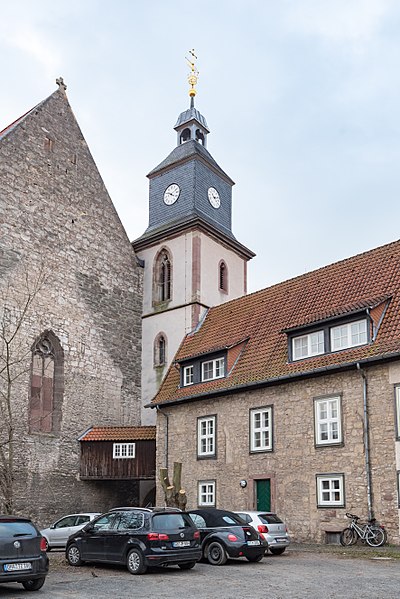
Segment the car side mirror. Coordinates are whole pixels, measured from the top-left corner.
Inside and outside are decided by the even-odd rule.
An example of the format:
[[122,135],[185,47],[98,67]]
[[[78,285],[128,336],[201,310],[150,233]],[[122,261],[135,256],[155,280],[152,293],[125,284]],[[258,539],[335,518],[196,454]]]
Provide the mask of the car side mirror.
[[55,524],[52,524],[50,527],[51,530],[55,529]]
[[94,525],[91,523],[89,523],[85,525],[82,529],[82,531],[87,532],[92,532],[90,531],[94,530]]

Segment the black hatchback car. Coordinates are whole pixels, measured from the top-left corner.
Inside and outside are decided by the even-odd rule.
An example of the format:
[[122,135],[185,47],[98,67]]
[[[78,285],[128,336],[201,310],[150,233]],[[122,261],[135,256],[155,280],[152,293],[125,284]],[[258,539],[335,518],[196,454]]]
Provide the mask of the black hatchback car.
[[221,565],[225,564],[228,558],[233,558],[244,557],[251,562],[256,562],[261,561],[268,547],[268,543],[257,533],[253,527],[249,525],[240,517],[236,514],[229,511],[211,508],[205,508],[203,509],[191,510],[187,512],[200,532],[202,548],[202,557],[212,565]]
[[14,582],[22,584],[27,591],[38,591],[43,585],[48,572],[49,562],[46,552],[45,540],[41,535],[39,531],[29,518],[7,515],[0,515],[0,583],[9,583]]
[[201,557],[200,534],[187,513],[172,511],[154,512],[138,508],[123,508],[110,511],[93,520],[83,528],[68,538],[66,549],[66,557],[70,565],[78,566],[85,562],[104,562],[125,565],[131,574],[143,574],[149,566],[158,566],[177,565],[182,569],[192,569]]

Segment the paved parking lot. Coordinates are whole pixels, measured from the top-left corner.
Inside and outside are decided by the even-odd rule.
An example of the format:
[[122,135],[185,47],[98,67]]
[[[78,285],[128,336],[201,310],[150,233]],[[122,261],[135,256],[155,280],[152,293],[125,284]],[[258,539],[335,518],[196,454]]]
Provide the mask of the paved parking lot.
[[[74,569],[65,563],[61,552],[50,552],[51,570],[43,589],[34,595],[36,599],[119,599],[130,598],[185,599],[189,598],[220,599],[324,599],[352,598],[363,599],[394,599],[399,597],[400,581],[400,561],[386,556],[371,559],[373,552],[364,551],[360,554],[349,549],[338,550],[333,553],[322,552],[317,549],[291,548],[281,556],[267,556],[262,562],[255,564],[240,560],[233,560],[221,567],[214,567],[200,563],[192,571],[181,571],[176,567],[154,570],[142,576],[133,576],[121,567],[101,567],[89,565]],[[0,598],[16,599],[28,596],[21,585],[0,585]]]

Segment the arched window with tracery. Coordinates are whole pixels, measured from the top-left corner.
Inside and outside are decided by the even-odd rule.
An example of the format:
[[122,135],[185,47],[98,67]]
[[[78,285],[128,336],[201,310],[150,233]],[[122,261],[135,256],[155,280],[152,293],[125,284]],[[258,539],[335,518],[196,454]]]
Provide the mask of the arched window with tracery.
[[172,300],[172,263],[169,252],[164,249],[159,254],[156,260],[155,267],[155,303],[166,302]]
[[154,344],[154,366],[162,366],[166,364],[167,358],[167,344],[166,337],[164,333],[159,333],[156,338]]
[[220,261],[219,266],[219,290],[221,291],[228,292],[228,270],[225,262],[224,261]]
[[59,432],[61,421],[61,411],[64,387],[63,368],[64,364],[63,351],[59,340],[52,331],[46,331],[37,339],[32,348],[31,380],[29,406],[29,432]]

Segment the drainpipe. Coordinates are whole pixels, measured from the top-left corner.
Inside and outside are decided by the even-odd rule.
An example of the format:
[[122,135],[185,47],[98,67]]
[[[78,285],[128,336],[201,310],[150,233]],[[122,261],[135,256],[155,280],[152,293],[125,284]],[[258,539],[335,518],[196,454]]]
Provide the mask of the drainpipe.
[[166,419],[165,438],[165,444],[164,463],[164,467],[168,469],[168,449],[169,423],[169,419],[168,414],[167,414],[160,409],[158,405],[156,407],[157,413],[159,413],[163,415]]
[[368,410],[367,387],[367,378],[365,372],[361,367],[359,363],[357,363],[357,369],[361,374],[363,381],[363,392],[364,434],[365,462],[367,485],[368,518],[371,519],[374,517],[372,503],[372,481],[370,461],[369,434],[369,421]]

